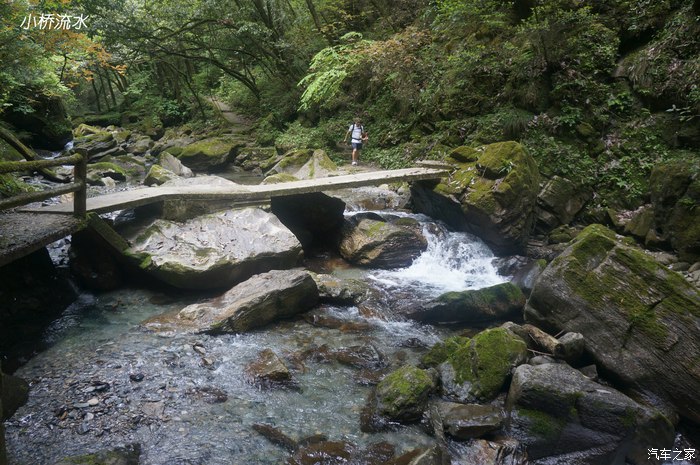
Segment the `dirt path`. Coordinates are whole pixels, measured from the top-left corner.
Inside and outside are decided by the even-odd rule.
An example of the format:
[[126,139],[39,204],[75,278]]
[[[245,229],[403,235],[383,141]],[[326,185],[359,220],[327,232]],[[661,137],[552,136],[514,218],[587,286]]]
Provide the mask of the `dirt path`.
[[213,97],[206,97],[207,101],[215,108],[219,111],[221,115],[226,121],[230,123],[232,132],[235,133],[241,133],[248,132],[252,127],[253,121],[246,117],[232,110],[230,106],[223,102]]

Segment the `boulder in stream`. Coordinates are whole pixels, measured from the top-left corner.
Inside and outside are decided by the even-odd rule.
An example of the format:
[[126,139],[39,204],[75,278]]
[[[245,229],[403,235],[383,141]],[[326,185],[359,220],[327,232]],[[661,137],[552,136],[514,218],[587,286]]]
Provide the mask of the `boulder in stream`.
[[673,425],[658,411],[641,405],[613,388],[595,383],[578,371],[565,364],[544,364],[539,366],[521,365],[515,371],[508,396],[507,407],[510,414],[510,434],[525,445],[529,458],[533,464],[548,464],[563,463],[575,465],[623,463],[643,464],[650,463],[660,463],[648,455],[648,447],[672,449],[674,433]]
[[179,150],[174,150],[170,147],[169,152],[177,157],[184,165],[193,170],[198,171],[215,171],[223,168],[234,159],[239,149],[246,144],[235,138],[227,137],[218,137],[214,138],[204,139],[190,144]]
[[391,421],[410,422],[419,420],[427,407],[428,397],[436,388],[436,378],[434,370],[423,370],[410,365],[405,365],[386,376],[377,386],[376,391],[377,413]]
[[477,148],[461,147],[454,150],[447,159],[454,168],[452,173],[437,184],[416,183],[412,185],[413,202],[416,210],[443,221],[454,229],[473,233],[482,239],[499,255],[517,253],[524,250],[535,219],[535,209],[539,186],[539,171],[534,159],[517,141],[495,143]]
[[298,270],[276,270],[256,275],[231,289],[217,298],[207,302],[189,305],[180,311],[177,318],[183,327],[210,333],[237,333],[264,326],[279,319],[288,318],[311,309],[318,301],[318,289],[309,272]]
[[252,275],[274,269],[287,269],[296,265],[301,256],[301,245],[294,235],[273,215],[260,209],[248,208],[237,210],[230,210],[198,217],[181,223],[159,219],[155,220],[144,229],[132,233],[124,237],[131,243],[125,253],[138,262],[143,270],[169,284],[183,289],[212,289],[229,287],[248,278]]
[[515,367],[527,361],[527,346],[523,340],[505,328],[500,327],[486,330],[479,333],[472,338],[458,338],[447,345],[443,353],[447,359],[438,366],[442,387],[442,393],[445,398],[463,403],[468,403],[478,401],[487,401],[496,397],[503,388]]
[[542,273],[536,283],[525,309],[526,320],[554,334],[564,331],[582,334],[586,348],[599,367],[614,376],[616,382],[635,391],[651,405],[669,404],[681,415],[696,423],[700,422],[700,363],[700,342],[696,336],[700,325],[700,291],[689,283],[679,274],[658,263],[639,248],[625,244],[611,230],[599,225],[590,225]]
[[281,359],[270,349],[265,349],[259,353],[257,358],[246,366],[246,372],[253,383],[264,387],[281,386],[292,382],[292,376],[290,371]]
[[412,319],[423,322],[432,323],[458,323],[477,324],[498,321],[503,321],[521,318],[523,306],[525,305],[525,298],[519,287],[512,283],[508,282],[480,289],[457,292],[448,292],[412,311],[408,316]]
[[342,256],[351,263],[358,265],[379,268],[393,268],[409,266],[427,247],[427,241],[421,232],[418,221],[408,218],[403,218],[393,221],[388,221],[377,214],[358,214],[345,222],[340,233],[339,249]]

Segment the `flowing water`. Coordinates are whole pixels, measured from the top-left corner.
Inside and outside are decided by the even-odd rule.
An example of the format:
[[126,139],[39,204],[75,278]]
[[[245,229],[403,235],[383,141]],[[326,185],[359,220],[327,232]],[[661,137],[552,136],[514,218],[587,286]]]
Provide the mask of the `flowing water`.
[[[488,286],[503,281],[491,265],[491,252],[477,238],[449,231],[418,216],[424,222],[429,248],[408,268],[397,270],[336,270],[337,274],[363,278],[383,296],[383,307],[369,315],[355,307],[324,306],[313,311],[347,324],[328,327],[314,326],[302,318],[282,322],[245,334],[220,336],[196,335],[164,335],[145,331],[139,324],[153,315],[182,308],[197,297],[174,298],[146,289],[125,289],[95,296],[84,293],[45,334],[51,347],[31,360],[16,373],[33,384],[29,401],[6,425],[10,462],[17,465],[51,464],[59,458],[139,442],[144,465],[203,464],[281,464],[290,453],[269,442],[252,429],[253,423],[271,424],[296,440],[321,432],[332,440],[345,440],[363,447],[383,440],[393,444],[398,452],[431,445],[433,440],[418,426],[399,426],[385,433],[368,434],[360,431],[360,413],[370,389],[371,371],[308,354],[372,347],[380,354],[379,373],[407,362],[415,362],[424,349],[448,334],[445,330],[401,320],[388,310],[402,301],[429,299],[447,291]],[[268,347],[293,367],[296,389],[262,389],[249,383],[244,367]]]

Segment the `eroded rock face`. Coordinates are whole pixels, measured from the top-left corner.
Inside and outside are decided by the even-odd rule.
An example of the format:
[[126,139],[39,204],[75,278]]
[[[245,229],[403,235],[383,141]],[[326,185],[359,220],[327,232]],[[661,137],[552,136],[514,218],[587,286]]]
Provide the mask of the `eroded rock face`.
[[341,237],[339,245],[339,250],[343,258],[354,264],[379,268],[393,268],[407,266],[427,248],[427,241],[421,233],[417,221],[407,218],[392,222],[387,221],[378,215],[366,214],[358,214],[345,222],[340,233]]
[[254,274],[276,269],[286,269],[295,266],[301,255],[301,245],[294,235],[273,215],[260,209],[248,208],[237,210],[231,210],[202,216],[180,223],[159,219],[154,221],[143,230],[126,237],[132,246],[124,253],[139,262],[142,269],[169,284],[186,289],[212,289],[229,287],[248,278]]
[[524,248],[535,220],[535,208],[539,186],[539,173],[535,160],[517,142],[501,142],[473,149],[464,146],[454,150],[447,159],[455,168],[448,178],[442,178],[437,186],[428,187],[424,184],[414,183],[412,190],[415,209],[432,217],[443,221],[457,230],[470,232],[480,237],[499,255],[517,253]]
[[615,389],[597,384],[566,364],[544,364],[539,366],[522,365],[515,370],[508,397],[508,406],[511,418],[510,426],[511,434],[526,446],[530,460],[537,464],[564,463],[570,464],[657,463],[648,457],[648,444],[659,444],[659,448],[672,448],[674,433],[672,424],[657,411],[639,404]]
[[700,390],[700,342],[696,336],[700,324],[700,292],[680,275],[663,266],[639,249],[620,242],[612,231],[600,225],[590,225],[544,271],[536,283],[525,309],[525,319],[553,334],[563,331],[581,333],[585,339],[587,351],[591,353],[597,364],[616,377],[624,385],[637,391],[655,405],[659,401],[672,405],[679,414],[700,423],[700,400],[697,395]]
[[700,258],[700,199],[700,162],[684,161],[677,161],[656,166],[652,171],[650,181],[651,200],[654,210],[654,217],[656,229],[660,232],[661,239],[668,241],[674,249],[678,251],[681,259],[692,263]]
[[254,328],[264,326],[279,319],[288,318],[311,309],[318,301],[318,289],[314,280],[308,272],[301,270],[274,270],[269,272],[256,275],[231,289],[219,297],[211,301],[187,306],[179,312],[178,318],[183,326],[210,333],[244,332]]

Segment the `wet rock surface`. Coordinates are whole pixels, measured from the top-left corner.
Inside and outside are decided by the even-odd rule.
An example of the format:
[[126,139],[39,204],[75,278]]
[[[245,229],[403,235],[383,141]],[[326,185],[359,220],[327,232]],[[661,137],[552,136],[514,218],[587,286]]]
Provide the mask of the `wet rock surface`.
[[649,443],[659,444],[661,448],[671,448],[673,443],[673,425],[656,410],[640,405],[615,389],[595,383],[576,370],[564,364],[544,364],[539,366],[522,365],[515,371],[508,398],[511,422],[510,427],[512,434],[526,446],[529,458],[535,463],[554,463],[564,461],[568,463],[611,463],[624,457],[632,463],[655,462],[648,455],[647,448]]
[[229,287],[248,278],[254,274],[274,269],[292,268],[298,262],[301,252],[301,245],[294,235],[280,223],[275,216],[260,209],[248,208],[239,210],[231,210],[199,217],[181,223],[157,219],[143,229],[124,237],[132,244],[125,253],[140,264],[143,270],[173,286],[188,289],[212,289]]

